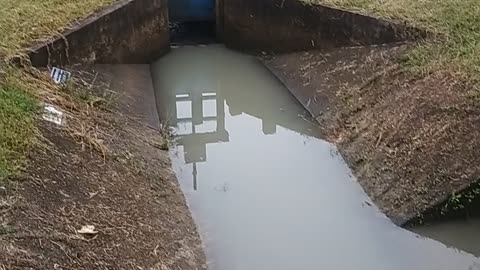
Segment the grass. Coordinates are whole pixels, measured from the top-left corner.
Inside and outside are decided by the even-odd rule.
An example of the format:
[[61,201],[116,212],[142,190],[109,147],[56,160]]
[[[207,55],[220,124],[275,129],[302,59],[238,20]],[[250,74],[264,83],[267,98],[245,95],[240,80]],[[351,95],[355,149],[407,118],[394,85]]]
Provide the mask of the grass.
[[476,81],[480,80],[480,1],[476,0],[302,0],[308,3],[319,3],[367,14],[404,22],[419,27],[426,28],[442,37],[435,40],[429,40],[421,44],[408,55],[406,63],[415,70],[424,72],[445,71],[463,74]]
[[27,73],[15,68],[2,66],[2,59],[21,54],[31,45],[36,42],[56,35],[80,18],[86,17],[93,12],[115,1],[116,0],[0,0],[0,185],[6,179],[19,172],[26,159],[26,154],[35,139],[35,120],[38,101],[43,96],[37,92],[49,86],[39,80],[35,80]]
[[35,130],[34,121],[34,116],[37,109],[37,101],[28,93],[24,91],[10,72],[7,73],[5,82],[0,87],[0,183],[13,174],[17,173],[22,166],[25,160],[25,155],[29,146],[34,139]]
[[0,0],[0,55],[8,55],[16,54],[27,47],[35,41],[47,38],[57,34],[76,20],[84,17],[90,14],[94,11],[115,1],[116,0]]

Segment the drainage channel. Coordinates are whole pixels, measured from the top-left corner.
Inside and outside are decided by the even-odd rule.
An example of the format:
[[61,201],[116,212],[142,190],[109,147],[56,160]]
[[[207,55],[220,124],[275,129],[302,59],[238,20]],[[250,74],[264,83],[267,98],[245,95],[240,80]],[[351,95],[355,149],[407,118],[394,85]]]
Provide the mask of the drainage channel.
[[171,151],[175,171],[202,236],[211,270],[278,269],[480,269],[480,260],[467,253],[450,248],[439,242],[422,237],[396,226],[380,213],[360,187],[334,146],[321,138],[316,124],[308,118],[303,108],[274,76],[253,57],[231,51],[220,45],[178,47],[151,66],[160,116],[175,128],[176,144]]

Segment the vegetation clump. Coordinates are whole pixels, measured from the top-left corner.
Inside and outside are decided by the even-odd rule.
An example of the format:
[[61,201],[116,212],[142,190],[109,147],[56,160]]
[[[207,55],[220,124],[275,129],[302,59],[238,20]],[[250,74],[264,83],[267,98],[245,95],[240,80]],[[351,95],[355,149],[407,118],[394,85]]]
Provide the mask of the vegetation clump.
[[77,19],[85,17],[97,10],[115,1],[113,0],[0,0],[0,184],[9,177],[17,173],[25,161],[26,152],[35,139],[36,130],[34,123],[35,113],[38,112],[39,94],[40,89],[48,86],[32,79],[31,74],[22,71],[3,62],[3,59],[22,54],[26,48],[35,42],[60,35],[61,31],[73,24]]

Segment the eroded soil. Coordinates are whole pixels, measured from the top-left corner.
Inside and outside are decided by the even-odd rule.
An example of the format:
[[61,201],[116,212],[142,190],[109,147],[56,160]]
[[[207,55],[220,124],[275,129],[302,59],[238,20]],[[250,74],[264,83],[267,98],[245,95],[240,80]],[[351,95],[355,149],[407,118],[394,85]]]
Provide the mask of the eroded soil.
[[[41,142],[29,155],[29,163],[22,177],[18,179],[13,179],[0,196],[0,212],[2,221],[0,225],[0,269],[206,269],[201,242],[171,167],[168,152],[164,150],[164,134],[141,119],[122,114],[121,110],[104,110],[92,108],[87,119],[89,131],[81,135],[82,128],[59,127],[44,121],[38,122],[42,136]],[[78,231],[85,225],[94,225],[96,233],[87,235]],[[126,85],[127,89],[132,89],[132,83]]]
[[331,141],[336,142],[365,190],[381,209],[397,224],[403,224],[451,200],[452,194],[459,194],[477,181],[480,170],[479,136],[480,112],[477,95],[465,81],[452,73],[436,73],[416,77],[401,68],[397,62],[409,45],[348,48],[327,52],[306,52],[274,56],[264,59],[265,63],[292,91],[295,96],[308,108],[321,125],[327,138]]

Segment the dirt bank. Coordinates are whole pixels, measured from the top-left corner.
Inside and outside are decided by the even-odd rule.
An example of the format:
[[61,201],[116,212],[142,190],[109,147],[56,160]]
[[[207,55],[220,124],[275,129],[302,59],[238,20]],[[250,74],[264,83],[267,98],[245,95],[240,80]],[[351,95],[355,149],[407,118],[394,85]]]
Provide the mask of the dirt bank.
[[340,49],[328,52],[305,52],[271,56],[263,61],[290,88],[293,93],[310,111],[319,122],[330,141],[336,142],[364,188],[380,208],[397,224],[404,224],[426,214],[443,214],[463,209],[476,198],[477,190],[471,188],[477,182],[480,169],[479,135],[480,111],[477,95],[467,81],[455,74],[438,72],[417,77],[397,65],[409,46],[375,46],[371,47]]
[[[82,74],[87,85],[94,81],[103,87],[96,87],[80,100],[75,93],[62,93],[49,100],[67,113],[66,126],[62,127],[39,119],[38,126],[41,133],[40,141],[29,154],[29,163],[21,177],[13,179],[0,192],[0,269],[205,269],[205,259],[197,232],[170,165],[164,134],[160,130],[157,116],[151,116],[153,106],[144,106],[154,102],[151,81],[142,80],[149,72],[148,66],[121,66],[97,69],[107,73]],[[88,225],[94,225],[96,233],[87,235],[78,231]],[[104,91],[104,85],[112,85],[113,96]],[[112,84],[109,78],[121,79]]]

